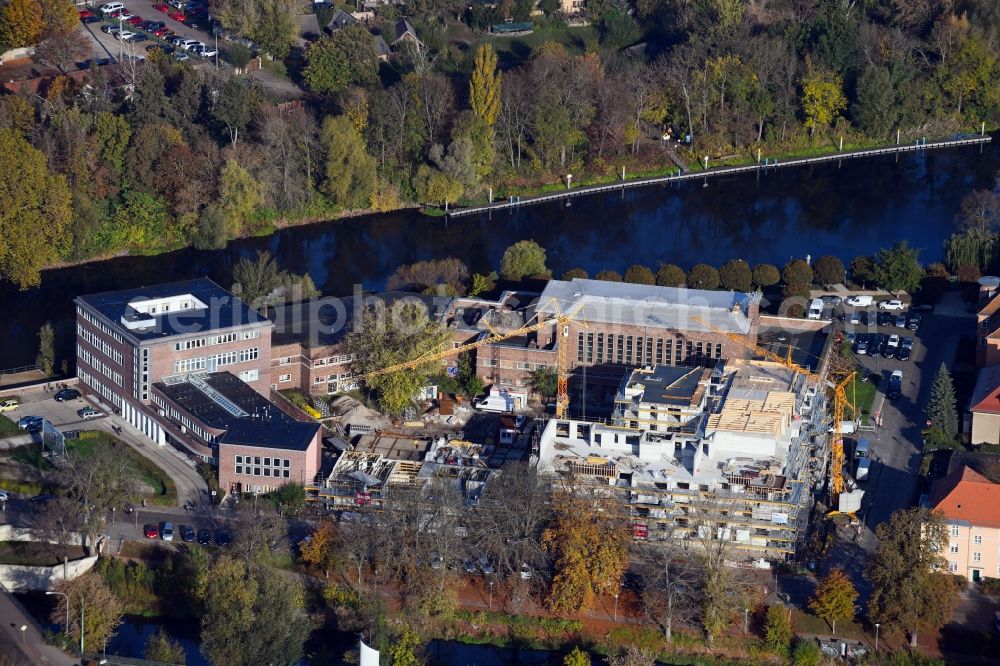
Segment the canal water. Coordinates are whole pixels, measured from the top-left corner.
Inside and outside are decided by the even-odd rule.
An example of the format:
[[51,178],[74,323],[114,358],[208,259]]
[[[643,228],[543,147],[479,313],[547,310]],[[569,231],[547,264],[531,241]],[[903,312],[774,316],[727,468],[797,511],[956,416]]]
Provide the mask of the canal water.
[[848,262],[854,255],[870,254],[903,238],[922,250],[921,260],[932,261],[943,257],[943,242],[952,231],[962,197],[973,188],[995,188],[1000,161],[1000,140],[985,145],[831,162],[764,173],[721,177],[593,195],[453,220],[426,217],[410,210],[288,228],[266,237],[239,240],[218,251],[182,250],[159,256],[126,257],[43,272],[41,287],[22,292],[0,283],[0,370],[34,362],[38,329],[46,320],[57,324],[58,357],[73,356],[72,299],[79,294],[205,276],[229,287],[232,267],[239,258],[265,248],[277,257],[282,267],[297,273],[308,271],[321,291],[331,295],[349,294],[355,284],[379,290],[398,265],[418,260],[457,256],[474,271],[485,272],[496,267],[505,248],[520,239],[534,239],[548,250],[549,266],[557,275],[567,268],[581,267],[593,273],[605,268],[622,272],[629,264],[642,263],[654,268],[662,261],[688,268],[698,261],[718,265],[732,258],[783,265],[789,258],[833,254]]

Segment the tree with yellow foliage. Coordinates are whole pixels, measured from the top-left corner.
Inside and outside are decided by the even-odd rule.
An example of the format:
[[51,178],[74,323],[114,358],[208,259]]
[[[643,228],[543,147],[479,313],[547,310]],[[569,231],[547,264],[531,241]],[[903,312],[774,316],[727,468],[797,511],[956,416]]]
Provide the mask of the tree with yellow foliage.
[[810,66],[802,81],[803,92],[802,105],[806,118],[805,124],[812,136],[817,127],[825,127],[831,124],[835,116],[846,107],[847,101],[843,91],[842,78],[837,74],[830,71]]
[[41,36],[44,26],[42,9],[35,0],[10,0],[0,11],[0,49],[7,48],[16,48],[34,45]]
[[497,56],[496,52],[491,44],[486,43],[480,46],[476,53],[474,68],[470,82],[470,105],[475,116],[491,127],[496,122],[500,108],[501,84],[501,75],[497,68]]

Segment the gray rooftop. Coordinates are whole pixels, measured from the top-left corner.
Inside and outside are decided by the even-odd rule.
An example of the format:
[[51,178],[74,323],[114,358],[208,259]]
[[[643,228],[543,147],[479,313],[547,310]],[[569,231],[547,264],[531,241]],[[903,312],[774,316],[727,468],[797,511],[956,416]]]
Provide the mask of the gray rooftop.
[[[539,298],[538,312],[550,314],[571,313],[573,319],[586,322],[616,323],[695,332],[709,332],[713,328],[728,332],[746,334],[750,331],[749,306],[758,298],[756,294],[727,291],[714,291],[644,285],[575,278],[571,281],[551,280]],[[709,321],[711,327],[697,321],[695,317]]]
[[700,380],[706,369],[701,367],[689,368],[685,367],[658,365],[651,372],[639,369],[633,370],[626,385],[632,387],[639,383],[644,387],[640,402],[647,403],[680,406],[689,406],[698,391]]

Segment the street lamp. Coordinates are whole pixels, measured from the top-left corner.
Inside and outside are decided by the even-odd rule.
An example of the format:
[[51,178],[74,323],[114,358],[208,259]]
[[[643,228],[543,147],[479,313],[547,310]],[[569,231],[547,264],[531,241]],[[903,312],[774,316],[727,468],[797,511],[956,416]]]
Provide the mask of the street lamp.
[[489,609],[492,610],[492,606],[493,592],[494,581],[491,579],[489,582]]
[[619,592],[614,593],[614,622],[617,623],[618,602],[619,596]]
[[876,632],[875,643],[875,650],[876,654],[878,652],[878,648],[879,632],[880,623],[875,623]]
[[572,174],[567,174],[566,178],[567,182],[567,189],[571,189],[571,184],[573,176]]
[[746,607],[744,610],[744,634],[745,636],[748,632],[748,615],[749,611]]
[[21,625],[19,628],[21,632],[22,638],[22,646],[24,646],[25,642],[25,634],[27,627],[26,625]]
[[52,595],[57,595],[62,596],[66,598],[66,622],[64,626],[64,631],[68,633],[69,625],[70,599],[68,594],[55,591],[46,591],[45,593],[47,596]]

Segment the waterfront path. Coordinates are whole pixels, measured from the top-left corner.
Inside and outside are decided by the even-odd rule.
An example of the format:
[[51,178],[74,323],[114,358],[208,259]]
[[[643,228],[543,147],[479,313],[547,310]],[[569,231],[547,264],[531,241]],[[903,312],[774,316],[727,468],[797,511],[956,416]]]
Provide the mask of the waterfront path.
[[774,169],[863,157],[921,151],[931,149],[990,143],[992,138],[988,134],[970,137],[873,149],[840,152],[819,156],[776,160],[770,158],[755,164],[740,166],[711,168],[706,170],[682,172],[673,175],[627,180],[606,184],[580,187],[529,197],[516,197],[480,206],[450,210],[447,214],[451,217],[474,215],[500,209],[514,208],[525,205],[549,202],[584,195],[652,185],[722,176],[764,171]]

